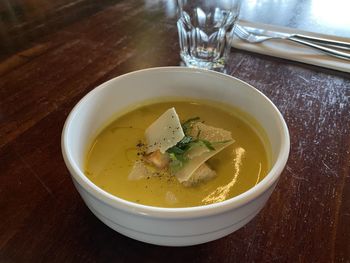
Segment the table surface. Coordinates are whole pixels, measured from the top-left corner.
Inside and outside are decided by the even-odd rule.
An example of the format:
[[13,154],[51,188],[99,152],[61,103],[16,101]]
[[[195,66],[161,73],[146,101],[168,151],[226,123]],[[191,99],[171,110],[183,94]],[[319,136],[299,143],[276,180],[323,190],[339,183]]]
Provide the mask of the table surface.
[[[135,262],[193,262],[350,262],[350,74],[232,49],[228,73],[251,84],[264,93],[275,103],[285,117],[291,136],[291,151],[288,163],[275,190],[264,209],[247,225],[229,236],[209,243],[191,247],[176,248],[155,246],[132,240],[113,231],[98,220],[86,207],[74,187],[61,155],[60,137],[64,121],[74,105],[89,91],[106,80],[134,70],[158,66],[180,65],[175,19],[176,3],[170,0],[121,1],[113,0],[61,0],[55,1],[33,0],[0,1],[0,262]],[[242,10],[242,18],[344,36],[349,36],[350,20],[347,13],[348,1],[334,1],[337,5],[330,6],[317,1],[265,1],[246,1]],[[338,7],[337,17],[331,10]]]

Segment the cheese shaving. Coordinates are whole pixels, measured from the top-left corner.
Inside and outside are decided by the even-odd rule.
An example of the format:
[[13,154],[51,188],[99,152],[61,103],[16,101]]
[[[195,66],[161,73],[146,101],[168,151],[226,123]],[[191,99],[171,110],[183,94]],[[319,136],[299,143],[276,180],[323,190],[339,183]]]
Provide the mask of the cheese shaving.
[[170,108],[165,112],[145,130],[145,137],[148,145],[147,150],[147,154],[158,150],[162,153],[165,153],[167,149],[171,148],[179,142],[185,135],[182,129],[180,121],[178,116],[174,108]]
[[175,173],[175,175],[179,181],[179,182],[184,183],[191,180],[191,177],[195,172],[202,165],[209,159],[233,143],[234,143],[230,132],[223,129],[214,127],[204,124],[200,122],[196,122],[191,128],[188,135],[193,136],[198,135],[199,140],[200,139],[209,141],[213,146],[215,150],[208,151],[204,149],[197,149],[196,152],[201,154],[196,154],[192,153],[191,156],[192,157],[182,168],[182,169]]

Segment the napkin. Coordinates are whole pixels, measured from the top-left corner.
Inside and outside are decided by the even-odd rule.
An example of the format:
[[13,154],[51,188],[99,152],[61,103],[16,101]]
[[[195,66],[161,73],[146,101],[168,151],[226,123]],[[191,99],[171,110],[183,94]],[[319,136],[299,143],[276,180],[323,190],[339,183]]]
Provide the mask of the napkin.
[[[244,50],[267,55],[314,65],[344,72],[350,72],[350,60],[345,60],[334,57],[308,47],[286,40],[273,39],[260,43],[252,44],[239,39],[235,35],[231,41],[231,46],[238,49]],[[242,26],[254,27],[282,33],[288,33],[292,34],[294,33],[324,38],[341,41],[350,42],[350,38],[344,38],[304,31],[296,29],[264,24],[258,23],[254,23],[240,20],[239,23]]]

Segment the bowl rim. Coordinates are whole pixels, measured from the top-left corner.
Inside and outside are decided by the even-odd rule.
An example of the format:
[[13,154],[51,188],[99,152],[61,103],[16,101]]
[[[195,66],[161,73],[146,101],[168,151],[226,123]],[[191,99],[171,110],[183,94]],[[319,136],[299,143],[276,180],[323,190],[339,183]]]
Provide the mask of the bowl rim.
[[[220,214],[252,202],[263,194],[277,182],[288,160],[290,149],[290,138],[287,125],[282,115],[278,109],[268,97],[251,85],[235,77],[218,72],[202,69],[173,66],[168,67],[157,67],[138,70],[121,75],[111,79],[99,85],[86,94],[74,107],[69,114],[66,120],[62,131],[61,140],[61,148],[64,161],[74,181],[81,185],[83,189],[89,193],[95,198],[110,206],[128,213],[157,218],[185,219]],[[282,141],[278,151],[277,160],[263,180],[248,190],[236,196],[224,201],[207,205],[177,208],[169,208],[144,205],[125,200],[109,193],[100,188],[89,180],[78,166],[76,162],[69,151],[68,136],[71,124],[80,107],[92,96],[97,92],[108,87],[110,83],[120,79],[132,77],[134,75],[155,71],[164,72],[164,71],[178,73],[198,73],[221,78],[232,81],[239,82],[245,85],[259,96],[261,96],[273,109],[281,125],[281,135]]]

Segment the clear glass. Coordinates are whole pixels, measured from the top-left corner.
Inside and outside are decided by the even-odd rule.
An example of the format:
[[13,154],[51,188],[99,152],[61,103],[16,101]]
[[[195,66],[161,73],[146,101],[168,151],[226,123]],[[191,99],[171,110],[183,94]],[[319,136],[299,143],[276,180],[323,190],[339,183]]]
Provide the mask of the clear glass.
[[178,0],[178,19],[177,23],[180,47],[180,55],[184,63],[188,66],[215,70],[220,71],[224,71],[226,61],[229,55],[230,51],[229,37],[233,29],[239,15],[240,10],[241,0],[201,0],[197,1],[193,0]]

